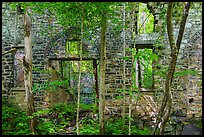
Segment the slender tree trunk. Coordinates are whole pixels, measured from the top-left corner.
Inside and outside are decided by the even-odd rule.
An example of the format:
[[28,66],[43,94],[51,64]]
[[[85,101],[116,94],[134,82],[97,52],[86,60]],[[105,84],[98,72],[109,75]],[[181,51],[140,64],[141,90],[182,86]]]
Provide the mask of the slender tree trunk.
[[166,88],[165,88],[167,95],[167,111],[165,115],[164,116],[163,121],[161,124],[160,134],[163,135],[165,130],[166,125],[168,121],[169,117],[171,113],[172,103],[171,86],[173,78],[174,70],[175,72],[176,63],[180,47],[183,36],[184,31],[187,17],[188,17],[188,13],[190,8],[190,4],[189,2],[185,2],[185,5],[183,14],[180,26],[179,33],[177,40],[176,45],[175,45],[173,37],[174,37],[173,32],[172,17],[172,13],[171,11],[172,7],[172,3],[169,3],[167,15],[167,30],[169,38],[169,42],[171,47],[171,57],[172,55],[170,66],[169,64],[169,69],[167,75],[167,77],[165,85]]
[[[173,2],[169,2],[168,8],[167,11],[167,29],[169,41],[171,49],[171,59],[167,73],[165,84],[165,94],[160,111],[156,127],[154,133],[155,134],[158,127],[158,125],[161,121],[160,135],[163,135],[165,130],[166,125],[170,116],[172,107],[172,101],[171,86],[176,65],[177,57],[179,52],[180,46],[182,39],[186,21],[190,7],[190,3],[189,2],[185,2],[185,6],[181,22],[180,26],[179,33],[176,44],[175,44],[173,32],[172,15]],[[165,110],[166,108],[166,112]]]
[[96,98],[96,105],[98,108],[99,105],[99,101],[98,103],[99,99],[98,86],[98,74],[97,70],[98,72],[97,67],[97,60],[93,60],[93,70],[95,82],[95,87],[96,95],[95,100]]
[[[124,96],[123,101],[124,101],[122,111],[122,116],[124,119],[125,115],[125,67],[126,67],[125,63],[125,59],[123,59],[123,76],[122,74],[123,82],[123,87],[122,85],[123,91],[123,98]],[[123,57],[125,57],[125,52],[126,42],[125,38],[126,40],[125,29],[125,4],[124,2],[123,16]]]
[[104,135],[105,133],[105,126],[104,128],[105,124],[104,114],[105,106],[105,94],[106,90],[105,85],[105,79],[106,63],[106,35],[105,37],[107,26],[107,21],[106,14],[107,13],[103,12],[101,20],[101,37],[100,54],[100,88],[99,93],[100,91],[99,96],[99,116],[100,130],[100,134]]
[[82,51],[83,37],[83,26],[84,24],[83,23],[84,19],[83,21],[83,16],[84,12],[83,14],[84,11],[82,11],[82,15],[81,28],[81,42],[79,52],[80,59],[79,64],[79,70],[78,85],[78,92],[77,107],[77,116],[76,121],[77,135],[79,135],[80,134],[79,129],[79,118],[80,104],[80,87],[81,83],[80,85],[81,81],[81,70],[82,56]]
[[173,32],[172,16],[172,12],[173,4],[174,3],[170,2],[169,3],[167,11],[167,29],[169,41],[171,49],[171,61],[169,65],[169,67],[167,73],[165,85],[165,89],[166,95],[165,93],[166,99],[166,106],[165,106],[167,110],[166,111],[163,117],[163,119],[161,123],[160,134],[164,134],[166,124],[169,118],[169,115],[171,111],[172,103],[171,85],[171,82],[173,78],[174,71],[175,71],[177,56],[178,55],[177,50],[175,43]]
[[138,3],[135,4],[137,5],[134,5],[135,10],[134,8],[133,13],[133,18],[134,24],[131,29],[132,33],[132,39],[134,40],[132,55],[132,65],[133,63],[132,69],[132,86],[130,88],[130,94],[129,103],[130,101],[129,106],[129,112],[128,114],[129,120],[128,124],[129,128],[128,135],[131,135],[131,120],[130,120],[132,116],[132,104],[133,100],[136,102],[137,102],[137,99],[139,95],[139,91],[138,94],[138,95],[135,101],[135,99],[133,99],[133,93],[132,95],[133,92],[132,91],[136,89],[137,88],[138,88],[137,84],[136,83],[136,65],[134,63],[137,63],[134,60],[134,56],[136,53],[136,36],[138,33],[138,29],[137,25],[138,21],[137,23],[138,17]]
[[[32,31],[31,19],[29,15],[28,16],[28,11],[25,11],[24,18],[24,33],[25,51],[25,55],[23,59],[24,73],[25,89],[26,93],[27,111],[27,115],[29,116],[33,116],[31,115],[35,112],[34,101],[34,94],[32,92],[32,37],[31,33]],[[35,134],[36,118],[34,118],[29,120],[29,127],[32,134]]]

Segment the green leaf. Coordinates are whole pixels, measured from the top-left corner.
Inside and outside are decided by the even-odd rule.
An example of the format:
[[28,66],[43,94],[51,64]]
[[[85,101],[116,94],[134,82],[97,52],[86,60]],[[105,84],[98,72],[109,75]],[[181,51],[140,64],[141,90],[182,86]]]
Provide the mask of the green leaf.
[[125,97],[121,96],[117,96],[114,98],[119,99],[123,99]]
[[126,56],[123,58],[123,59],[127,61],[131,59],[130,58]]
[[10,5],[12,9],[16,9],[17,5],[16,2],[12,2]]
[[128,47],[129,48],[125,48],[126,51],[131,52],[132,50],[132,49]]

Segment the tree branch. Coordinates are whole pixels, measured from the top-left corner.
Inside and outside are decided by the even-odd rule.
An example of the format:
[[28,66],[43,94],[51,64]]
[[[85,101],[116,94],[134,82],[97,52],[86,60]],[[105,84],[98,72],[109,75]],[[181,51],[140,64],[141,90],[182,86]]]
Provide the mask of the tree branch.
[[[170,68],[172,66],[169,66],[169,69],[167,73],[167,76],[165,87],[166,88],[165,91],[164,98],[163,98],[159,113],[156,121],[156,126],[154,130],[153,135],[155,135],[158,127],[159,123],[162,122],[161,118],[164,114],[164,111],[166,107],[168,100],[168,92],[169,92],[167,88],[167,86],[171,86],[169,85],[168,84],[169,78],[171,81],[171,78],[169,77],[168,76],[170,76]],[[171,47],[171,51],[172,51],[172,49],[175,49],[175,45],[173,31],[172,17],[172,13],[173,3],[171,2],[169,2],[167,12],[167,30],[170,46]],[[171,61],[170,65],[172,63]],[[172,56],[172,52],[171,53]]]
[[168,6],[167,13],[167,29],[169,40],[170,45],[171,49],[171,61],[169,65],[169,68],[167,73],[165,85],[165,89],[167,101],[167,106],[163,106],[168,108],[167,109],[167,110],[163,117],[163,120],[161,124],[160,135],[163,135],[165,130],[165,128],[171,113],[172,103],[171,85],[172,83],[174,71],[175,71],[176,63],[179,51],[180,46],[184,31],[185,27],[185,25],[189,10],[190,6],[189,2],[185,3],[185,6],[184,11],[181,22],[178,36],[176,45],[175,46],[174,39],[172,23],[172,9],[173,5],[171,1]]
[[11,52],[15,52],[16,50],[16,48],[14,48],[8,51],[4,51],[6,52],[2,53],[2,55],[5,55]]
[[182,20],[180,24],[179,33],[176,44],[177,48],[178,52],[179,51],[182,39],[185,27],[186,22],[188,15],[190,7],[190,2],[185,2],[184,12],[183,13]]
[[173,31],[172,17],[172,13],[173,3],[171,2],[169,2],[167,12],[167,30],[169,41],[169,43],[172,51],[172,48],[175,44],[174,36]]

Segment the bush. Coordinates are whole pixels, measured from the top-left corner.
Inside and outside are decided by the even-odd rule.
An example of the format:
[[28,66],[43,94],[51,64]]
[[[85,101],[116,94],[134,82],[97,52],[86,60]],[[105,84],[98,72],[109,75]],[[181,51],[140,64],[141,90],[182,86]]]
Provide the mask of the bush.
[[82,122],[80,130],[80,135],[95,135],[99,134],[99,125],[97,121],[92,118],[90,118],[80,121]]
[[27,135],[31,134],[30,130],[29,129],[28,120],[28,116],[27,118],[26,112],[25,112],[21,110],[16,106],[9,104],[7,105],[3,105],[2,108],[2,134],[5,135]]
[[[129,126],[128,125],[128,119],[124,118],[119,118],[121,119],[110,119],[107,121],[105,133],[107,135],[128,135]],[[131,127],[131,135],[150,135],[151,133],[149,129],[147,128],[142,129],[138,129],[138,127],[133,125]]]
[[59,104],[55,104],[53,107],[42,110],[40,110],[34,113],[34,115],[38,117],[38,126],[36,127],[37,131],[37,134],[42,135],[51,135],[56,134],[59,132],[65,132],[65,127],[69,126],[70,121],[76,118],[76,106],[75,104],[71,104],[57,103]]
[[[128,131],[129,129],[128,124],[128,120],[124,118],[119,118],[121,119],[107,119],[105,126],[105,135],[128,135]],[[90,117],[86,117],[88,118],[84,118],[81,122],[80,133],[80,135],[95,135],[99,134],[99,124],[98,119],[94,119]],[[151,133],[151,132],[148,128],[140,129],[139,130],[137,126],[132,125],[131,128],[131,135],[150,135]]]
[[[57,104],[51,108],[40,110],[34,113],[33,116],[36,116],[38,120],[38,125],[36,126],[36,130],[38,135],[55,135],[61,132],[66,132],[66,128],[69,127],[70,121],[72,121],[76,119],[76,104],[66,104],[61,103]],[[9,105],[3,105],[2,110],[2,134],[5,135],[27,135],[31,134],[28,124],[28,118],[26,114],[26,112],[20,110],[17,106]],[[124,118],[116,119],[107,119],[105,126],[105,134],[108,135],[127,135],[128,133],[128,119]],[[95,135],[99,134],[99,124],[98,117],[93,116],[95,113],[92,112],[92,115],[86,115],[87,116],[82,115],[80,119],[80,134],[83,135]],[[138,127],[132,124],[131,129],[131,135],[150,135],[150,130],[147,128],[142,129],[138,129]],[[94,109],[94,105],[87,105],[81,104],[81,110],[87,110]],[[86,114],[90,114],[90,112],[89,111],[85,111]]]

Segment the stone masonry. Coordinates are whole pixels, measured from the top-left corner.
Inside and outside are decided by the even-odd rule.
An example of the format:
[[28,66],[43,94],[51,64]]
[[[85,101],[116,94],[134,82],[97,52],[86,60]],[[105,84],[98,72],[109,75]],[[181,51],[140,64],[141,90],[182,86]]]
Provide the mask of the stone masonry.
[[[141,116],[146,115],[146,112],[156,112],[160,103],[162,94],[164,90],[165,76],[154,75],[154,91],[150,92],[144,92],[140,91],[141,95],[141,100],[138,101],[138,104],[134,104],[135,100],[130,101],[127,97],[125,100],[119,100],[113,99],[120,95],[122,95],[117,92],[125,86],[125,90],[130,90],[132,85],[132,65],[131,52],[127,50],[123,53],[124,46],[127,48],[132,48],[134,41],[132,38],[132,33],[130,29],[117,33],[110,26],[107,30],[107,36],[106,34],[107,41],[106,56],[107,60],[106,71],[106,107],[109,111],[115,109],[115,106],[121,110],[121,106],[126,105],[126,110],[128,110],[128,105],[132,102],[134,109],[139,111]],[[202,118],[202,28],[202,9],[199,3],[194,6],[190,11],[187,21],[184,36],[182,40],[181,47],[177,63],[176,72],[184,70],[198,70],[198,75],[194,76],[189,74],[187,75],[175,77],[172,84],[172,89],[174,110],[182,110],[183,115],[186,117],[195,117]],[[23,54],[24,39],[23,36],[23,15],[18,14],[16,10],[12,10],[7,3],[2,3],[2,53],[10,50],[15,47],[17,48],[17,52],[12,52],[3,56],[2,57],[2,96],[11,100],[15,99],[19,94],[20,99],[24,99],[24,90],[12,91],[11,89],[20,86],[16,84],[15,78],[16,72],[14,72],[15,68],[15,54],[19,52],[20,58]],[[58,24],[54,21],[50,22],[50,19],[53,19],[51,15],[46,15],[40,16],[37,15],[32,17],[33,43],[33,66],[41,70],[46,70],[48,58],[55,57],[65,57],[65,41],[61,39],[71,33],[69,29],[66,33],[59,29]],[[153,47],[153,52],[158,53],[159,57],[157,64],[159,64],[163,67],[168,67],[170,55],[170,47],[168,43],[167,34],[164,34],[164,41],[159,41],[159,43],[164,44],[164,48],[159,48]],[[155,42],[159,34],[155,33],[149,34],[141,34],[137,36],[136,43],[139,44],[159,44]],[[99,37],[94,38],[95,43],[92,46],[89,42],[84,42],[84,45],[88,45],[87,52],[89,57],[97,59],[99,58]],[[33,70],[33,83],[42,83],[48,80],[48,75],[45,73]],[[35,102],[36,108],[40,109],[42,105],[44,91],[35,93]],[[130,26],[133,24],[127,24],[132,22],[131,13],[126,12],[126,26]],[[175,31],[175,36],[177,37],[179,25],[175,23],[174,27]],[[50,44],[46,55],[44,50],[48,47],[48,43],[53,40],[55,44]],[[122,25],[123,21],[123,14],[121,14],[119,24]],[[124,56],[130,57],[130,60],[123,61]],[[123,74],[123,63],[125,63],[125,77]],[[47,29],[52,30],[43,35],[39,32],[46,32]],[[154,68],[154,73],[161,68]],[[152,110],[147,110],[148,107]],[[136,97],[139,94],[135,94]]]

